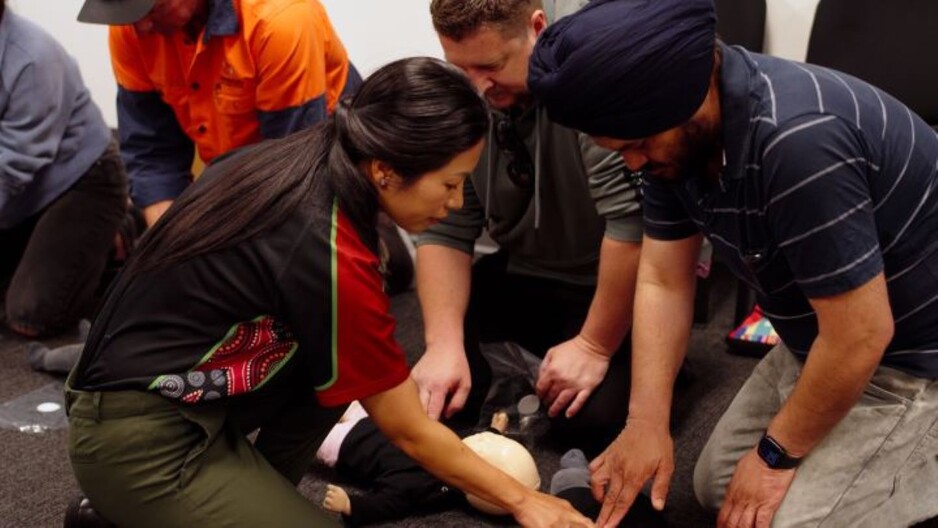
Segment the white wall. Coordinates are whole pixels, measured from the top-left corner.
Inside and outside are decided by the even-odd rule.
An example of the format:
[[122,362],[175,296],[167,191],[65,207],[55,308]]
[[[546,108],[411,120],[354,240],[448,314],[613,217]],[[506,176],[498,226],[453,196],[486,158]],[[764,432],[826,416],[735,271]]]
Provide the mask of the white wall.
[[[429,0],[321,0],[327,9],[334,26],[346,46],[351,58],[364,76],[391,60],[416,55],[442,56],[429,16]],[[78,61],[85,81],[110,126],[117,126],[115,105],[116,87],[110,65],[107,47],[107,32],[105,27],[80,23],[75,20],[84,0],[8,0],[8,5],[18,13],[38,23],[55,36]]]
[[352,60],[363,75],[367,75],[379,67],[393,60],[410,56],[425,55],[442,58],[442,52],[430,20],[429,8],[430,0],[321,0],[328,12],[335,29],[345,45]]
[[[321,0],[327,9],[334,26],[346,46],[352,60],[364,76],[393,59],[416,55],[443,56],[429,18],[429,0]],[[79,62],[85,81],[110,126],[117,125],[114,103],[116,88],[110,67],[105,27],[78,23],[75,19],[83,0],[8,0],[8,4],[19,13],[37,22],[55,36]],[[802,61],[805,56],[808,36],[818,0],[767,0],[766,52]]]
[[805,60],[810,31],[819,0],[767,0],[767,20],[764,52],[781,57],[801,61]]

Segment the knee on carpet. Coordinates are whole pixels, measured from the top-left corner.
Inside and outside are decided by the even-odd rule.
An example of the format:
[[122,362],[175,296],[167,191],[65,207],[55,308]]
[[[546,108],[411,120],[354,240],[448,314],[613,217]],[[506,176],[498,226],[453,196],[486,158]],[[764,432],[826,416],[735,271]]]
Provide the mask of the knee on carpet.
[[48,304],[37,300],[22,302],[8,295],[6,307],[6,323],[9,328],[20,335],[32,338],[52,336],[67,329],[66,318],[65,314],[43,305]]

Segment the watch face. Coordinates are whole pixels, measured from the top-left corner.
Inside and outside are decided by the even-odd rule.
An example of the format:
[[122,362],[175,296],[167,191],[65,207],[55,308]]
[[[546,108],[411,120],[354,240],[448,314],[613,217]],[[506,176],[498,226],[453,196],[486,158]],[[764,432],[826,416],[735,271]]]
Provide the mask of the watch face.
[[763,437],[758,444],[757,453],[770,468],[777,469],[788,469],[797,466],[797,459],[790,459],[779,446],[767,437]]
[[771,450],[763,448],[760,453],[762,457],[765,461],[770,467],[775,467],[778,463],[780,458],[780,454]]

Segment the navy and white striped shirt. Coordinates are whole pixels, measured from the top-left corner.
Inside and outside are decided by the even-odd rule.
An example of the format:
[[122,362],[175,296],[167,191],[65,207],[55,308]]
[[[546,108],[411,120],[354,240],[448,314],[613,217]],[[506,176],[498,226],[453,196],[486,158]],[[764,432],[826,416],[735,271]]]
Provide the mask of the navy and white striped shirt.
[[759,302],[787,346],[797,354],[806,355],[817,335],[817,319],[807,299],[844,293],[863,285],[882,271],[885,275],[896,331],[882,363],[922,377],[938,378],[938,188],[938,134],[896,99],[862,81],[837,71],[746,52],[741,48],[724,46],[721,79],[725,166],[718,185],[696,177],[669,183],[647,178],[645,185],[645,230],[652,239],[676,240],[702,231],[738,277],[756,290]]

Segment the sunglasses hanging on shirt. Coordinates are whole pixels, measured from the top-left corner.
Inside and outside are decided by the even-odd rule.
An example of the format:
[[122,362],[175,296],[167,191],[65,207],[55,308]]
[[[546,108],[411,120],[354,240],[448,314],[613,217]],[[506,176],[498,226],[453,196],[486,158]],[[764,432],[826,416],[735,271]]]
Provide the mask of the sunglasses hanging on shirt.
[[495,142],[500,151],[506,156],[508,177],[514,185],[522,189],[533,189],[534,177],[534,166],[529,152],[518,132],[512,119],[507,116],[499,116],[495,122]]

